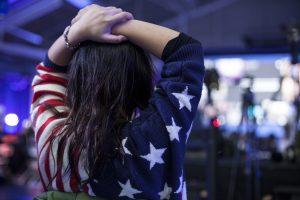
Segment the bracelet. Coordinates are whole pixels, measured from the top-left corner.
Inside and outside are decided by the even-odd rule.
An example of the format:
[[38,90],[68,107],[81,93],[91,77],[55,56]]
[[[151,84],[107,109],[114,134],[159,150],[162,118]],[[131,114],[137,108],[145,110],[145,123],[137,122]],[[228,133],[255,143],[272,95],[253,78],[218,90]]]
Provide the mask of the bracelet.
[[70,44],[68,37],[68,36],[71,26],[68,26],[64,34],[64,38],[65,42],[67,48],[71,50],[76,50],[80,45],[80,43],[79,43],[76,45],[74,45]]

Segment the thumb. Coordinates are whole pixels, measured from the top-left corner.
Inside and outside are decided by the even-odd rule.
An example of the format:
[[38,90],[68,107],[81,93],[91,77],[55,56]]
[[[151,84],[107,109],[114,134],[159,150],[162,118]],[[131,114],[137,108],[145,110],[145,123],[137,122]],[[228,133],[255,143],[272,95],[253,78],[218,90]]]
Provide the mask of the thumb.
[[127,40],[127,38],[125,36],[121,35],[120,35],[104,34],[102,37],[103,42],[112,43],[120,43]]

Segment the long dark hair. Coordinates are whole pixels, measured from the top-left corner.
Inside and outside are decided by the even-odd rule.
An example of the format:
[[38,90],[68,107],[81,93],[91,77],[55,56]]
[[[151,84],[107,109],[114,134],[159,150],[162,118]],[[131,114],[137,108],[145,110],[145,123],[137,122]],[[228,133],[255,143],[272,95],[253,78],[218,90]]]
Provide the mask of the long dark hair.
[[[109,159],[119,153],[121,149],[121,135],[120,131],[124,124],[130,121],[133,114],[136,108],[144,109],[147,105],[153,89],[153,67],[149,55],[141,48],[129,42],[124,42],[120,44],[107,44],[91,42],[88,41],[82,44],[80,48],[76,51],[70,63],[68,76],[67,95],[67,104],[70,110],[66,123],[60,134],[61,138],[58,147],[58,154],[62,155],[64,147],[69,139],[70,143],[68,152],[69,162],[68,167],[72,174],[76,174],[77,181],[81,180],[76,170],[80,159],[80,155],[84,153],[84,166],[88,173],[89,178],[93,177],[95,170],[101,170]],[[62,156],[57,156],[58,169],[61,169],[62,161]],[[54,137],[49,143],[53,143]]]

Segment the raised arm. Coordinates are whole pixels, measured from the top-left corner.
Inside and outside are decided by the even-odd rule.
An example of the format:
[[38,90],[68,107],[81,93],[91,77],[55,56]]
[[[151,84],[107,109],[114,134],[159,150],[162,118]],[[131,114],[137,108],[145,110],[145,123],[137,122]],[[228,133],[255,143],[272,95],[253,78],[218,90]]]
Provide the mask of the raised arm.
[[[137,20],[130,20],[134,18],[130,13],[124,12],[120,9],[113,7],[103,7],[96,5],[90,5],[81,10],[73,20],[72,25],[69,31],[68,38],[70,44],[75,45],[86,40],[90,40],[99,42],[118,43],[127,39],[150,52],[160,58],[165,47],[168,42],[179,35],[179,32],[173,30],[165,27]],[[60,36],[54,43],[48,51],[48,55],[51,61],[58,65],[64,66],[68,64],[74,52],[66,47],[64,36]]]
[[[130,20],[134,17],[129,13],[113,7],[103,7],[96,5],[90,5],[81,10],[72,22],[72,26],[69,33],[69,39],[71,44],[77,44],[85,40],[90,40],[99,42],[116,43],[122,42],[124,40],[128,39],[132,42],[160,58],[165,47],[168,42],[178,36],[179,32],[165,27],[137,20]],[[49,50],[49,58],[63,64],[67,64],[73,54],[65,48],[63,37],[60,37]]]
[[153,24],[146,22],[135,20],[131,20],[129,21],[116,27],[113,29],[113,33],[119,35],[123,35],[127,37],[130,41],[143,48],[147,50],[159,58],[161,58],[162,54],[163,51],[167,43],[172,39],[173,39],[179,35],[179,32],[176,31],[168,28]]
[[[86,40],[90,40],[98,42],[113,43],[119,43],[127,39],[124,36],[115,34],[116,35],[111,34],[111,29],[116,25],[127,21],[133,19],[133,17],[130,13],[122,11],[123,10],[113,7],[103,7],[96,5],[90,5],[81,10],[78,14],[73,20],[68,35],[68,40],[71,45],[75,46],[82,42]],[[51,61],[57,65],[64,66],[68,64],[72,57],[73,51],[66,46],[64,36],[62,35],[56,40],[50,48],[48,52],[48,56]]]

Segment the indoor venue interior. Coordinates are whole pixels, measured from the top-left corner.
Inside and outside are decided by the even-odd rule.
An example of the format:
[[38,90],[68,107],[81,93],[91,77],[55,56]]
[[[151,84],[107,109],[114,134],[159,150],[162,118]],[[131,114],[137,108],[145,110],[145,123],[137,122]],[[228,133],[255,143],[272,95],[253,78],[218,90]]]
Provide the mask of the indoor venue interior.
[[[299,54],[300,42],[300,0],[142,0],[0,0],[0,200],[30,200],[46,191],[41,181],[36,143],[32,120],[30,116],[33,96],[32,81],[37,72],[35,67],[43,61],[52,43],[61,35],[77,14],[79,10],[90,4],[105,6],[113,6],[132,13],[135,19],[152,23],[185,33],[201,43],[203,48],[205,72],[200,102],[196,110],[185,148],[184,159],[184,170],[187,196],[178,199],[171,195],[163,197],[158,195],[149,199],[231,200],[300,200],[300,58]],[[164,62],[155,56],[151,55],[155,73],[154,78],[155,84],[159,84],[164,75]],[[131,194],[123,194],[123,182],[118,190],[120,199],[143,199],[138,196],[141,191],[131,188]],[[150,162],[150,170],[156,170],[163,161],[157,159],[154,163]],[[187,109],[180,103],[180,110]]]

